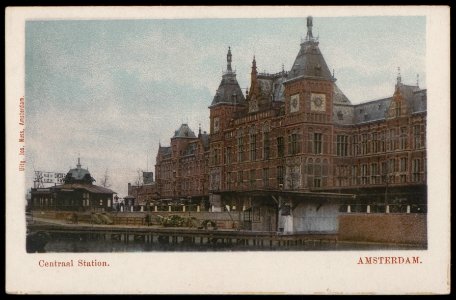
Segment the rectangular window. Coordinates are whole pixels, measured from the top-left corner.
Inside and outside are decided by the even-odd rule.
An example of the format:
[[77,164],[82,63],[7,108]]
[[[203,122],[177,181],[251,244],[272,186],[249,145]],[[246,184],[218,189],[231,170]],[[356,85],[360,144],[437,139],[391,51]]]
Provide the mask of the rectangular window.
[[263,147],[264,151],[263,155],[263,159],[269,159],[270,157],[270,145],[269,136],[269,132],[264,132],[263,135]]
[[288,153],[293,155],[294,154],[298,154],[300,149],[299,148],[298,138],[298,134],[291,134],[289,137],[288,149]]
[[379,150],[379,144],[378,137],[378,133],[374,132],[373,134],[372,132],[372,151],[373,153],[377,153]]
[[317,188],[321,187],[321,178],[314,178],[314,187]]
[[252,221],[251,215],[251,211],[249,208],[247,211],[246,209],[243,213],[243,220],[246,221]]
[[391,137],[393,145],[393,150],[397,150],[398,148],[398,138],[396,129],[392,129],[390,130],[391,132]]
[[314,133],[314,154],[322,154],[322,134],[320,133]]
[[220,149],[214,149],[213,164],[219,164],[220,162]]
[[396,113],[396,117],[399,117],[401,114],[401,104],[400,102],[396,102],[396,106],[395,109]]
[[401,158],[400,161],[400,172],[406,172],[407,170],[407,158]]
[[338,135],[337,138],[336,152],[337,156],[347,156],[348,154],[348,136],[344,135]]
[[403,150],[407,149],[407,128],[405,127],[401,127],[400,132],[400,149]]
[[284,180],[284,167],[282,166],[278,166],[277,169],[277,180],[278,184],[282,184],[283,186]]
[[357,172],[357,166],[353,165],[351,169],[351,182],[352,180],[351,184],[353,185],[357,185],[357,177],[358,179]]
[[231,172],[227,172],[226,177],[226,187],[229,191],[231,188]]
[[241,186],[242,186],[243,182],[243,171],[238,171],[238,185]]
[[381,131],[379,137],[379,151],[381,152],[385,152],[385,135],[384,131]]
[[231,163],[231,153],[232,149],[231,151],[232,148],[231,147],[227,147],[226,149],[225,147],[225,164],[226,164],[230,165]]
[[379,184],[380,183],[380,179],[378,169],[378,165],[377,163],[373,163],[372,165],[371,163],[371,183],[375,184]]
[[265,188],[269,187],[269,168],[264,168],[263,171],[263,185]]
[[401,174],[400,177],[400,183],[406,183],[406,174]]
[[363,155],[368,153],[367,144],[368,137],[367,134],[362,134],[362,143],[361,150],[362,148],[361,152]]
[[255,134],[251,134],[250,137],[250,159],[251,161],[255,161],[257,157],[257,145],[256,141],[257,139],[257,135]]
[[395,159],[389,159],[388,162],[388,173],[391,174],[395,172]]
[[278,157],[284,157],[284,138],[282,137],[278,137],[277,140],[277,145]]
[[420,149],[424,147],[425,145],[424,139],[425,135],[424,129],[424,125],[414,125],[414,145],[415,149]]
[[368,169],[366,164],[364,164],[361,166],[362,184],[369,184]]
[[412,180],[413,182],[417,182],[421,181],[421,160],[419,159],[414,159],[412,162]]
[[238,137],[238,162],[242,162],[243,160],[244,145],[243,141],[243,137],[241,136],[242,137]]
[[250,170],[250,186],[251,188],[255,187],[256,177],[256,171],[257,170],[254,169]]

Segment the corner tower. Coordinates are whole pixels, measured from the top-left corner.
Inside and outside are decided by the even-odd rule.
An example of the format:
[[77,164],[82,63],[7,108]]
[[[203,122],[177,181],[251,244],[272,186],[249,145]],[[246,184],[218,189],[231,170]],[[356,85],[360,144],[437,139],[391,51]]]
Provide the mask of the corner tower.
[[[299,52],[284,84],[285,92],[285,100],[284,137],[288,145],[287,154],[291,156],[286,160],[285,188],[309,189],[322,188],[331,184],[331,172],[328,167],[332,160],[332,154],[333,124],[332,120],[333,110],[333,98],[335,87],[335,78],[331,73],[319,48],[319,41],[313,34],[313,19],[310,15],[307,19],[307,33],[305,39],[301,42]],[[293,184],[286,184],[293,181]]]
[[307,34],[305,39],[301,44],[300,50],[288,75],[288,79],[285,83],[286,105],[286,113],[292,113],[303,112],[316,114],[322,117],[315,117],[320,121],[329,122],[332,111],[332,96],[333,86],[335,79],[331,73],[318,46],[319,45],[318,38],[314,37],[312,32],[313,24],[313,19],[310,15],[307,19]]
[[[209,107],[210,111],[210,150],[209,159],[209,191],[219,191],[221,188],[221,183],[224,179],[223,177],[224,171],[222,158],[226,149],[224,132],[229,126],[230,122],[234,119],[236,112],[243,109],[246,105],[246,101],[238,82],[236,78],[236,73],[232,69],[232,54],[229,46],[227,57],[227,69],[223,72],[222,79],[211,104]],[[211,195],[210,202],[214,205],[218,205],[220,199],[220,195]]]
[[227,55],[227,69],[223,72],[222,79],[211,104],[209,107],[210,111],[210,134],[217,138],[216,135],[224,129],[229,121],[232,117],[235,111],[245,106],[246,103],[244,95],[236,78],[236,72],[232,70],[231,61],[232,63],[232,55],[230,47],[229,47]]

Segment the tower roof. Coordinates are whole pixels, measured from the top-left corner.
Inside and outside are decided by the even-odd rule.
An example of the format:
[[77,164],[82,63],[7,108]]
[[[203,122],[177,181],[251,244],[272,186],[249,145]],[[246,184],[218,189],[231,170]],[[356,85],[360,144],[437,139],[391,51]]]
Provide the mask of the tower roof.
[[173,138],[196,138],[196,136],[194,132],[192,131],[188,125],[184,123],[184,124],[181,125],[178,130],[176,130],[174,135]]
[[245,98],[239,85],[236,78],[236,73],[232,70],[231,65],[232,58],[231,49],[229,48],[227,56],[227,69],[222,76],[222,79],[211,104],[211,107],[220,103],[233,104],[242,104],[245,102]]
[[65,183],[75,183],[73,182],[87,183],[91,184],[94,180],[88,170],[82,168],[80,162],[80,158],[78,158],[78,160],[77,167],[69,170],[65,178]]
[[318,46],[318,39],[313,37],[312,30],[313,25],[312,22],[312,17],[307,17],[307,33],[305,41],[301,43],[301,47],[299,52],[296,58],[288,77],[289,80],[299,77],[314,77],[318,79],[333,80],[333,77],[328,67]]

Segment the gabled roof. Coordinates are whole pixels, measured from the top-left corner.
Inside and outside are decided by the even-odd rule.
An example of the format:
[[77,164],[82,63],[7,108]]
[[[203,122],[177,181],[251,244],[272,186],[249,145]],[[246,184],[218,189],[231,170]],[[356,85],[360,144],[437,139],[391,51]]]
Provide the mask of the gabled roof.
[[268,97],[272,97],[272,101],[284,101],[284,90],[283,82],[287,80],[288,72],[283,71],[274,74],[270,74],[260,73],[258,76],[258,82],[261,95]]

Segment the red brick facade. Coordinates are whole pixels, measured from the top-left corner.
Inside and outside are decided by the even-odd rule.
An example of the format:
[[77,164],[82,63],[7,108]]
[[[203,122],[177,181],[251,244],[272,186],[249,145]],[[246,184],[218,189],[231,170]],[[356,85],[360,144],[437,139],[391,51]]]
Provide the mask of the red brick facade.
[[[200,137],[188,139],[175,136],[171,141],[171,148],[161,147],[157,156],[156,175],[161,197],[183,198],[216,194],[220,205],[249,206],[250,196],[238,194],[233,205],[233,193],[258,191],[285,192],[317,192],[350,193],[358,195],[351,205],[375,205],[385,200],[388,204],[415,203],[426,206],[426,91],[416,86],[404,85],[399,74],[396,87],[392,87],[392,97],[353,105],[339,89],[318,47],[318,41],[313,38],[310,25],[308,34],[291,70],[272,74],[258,74],[255,57],[252,64],[250,89],[244,96],[231,69],[231,48],[227,56],[227,68],[210,108],[210,124],[209,147],[205,147]],[[186,157],[183,152],[193,142],[197,152]]]
[[160,145],[156,160],[155,170],[158,195],[160,199],[184,200],[193,199],[202,199],[208,195],[207,165],[208,167],[208,134],[199,132],[197,137],[186,124],[182,124],[171,139],[170,146],[164,147]]

